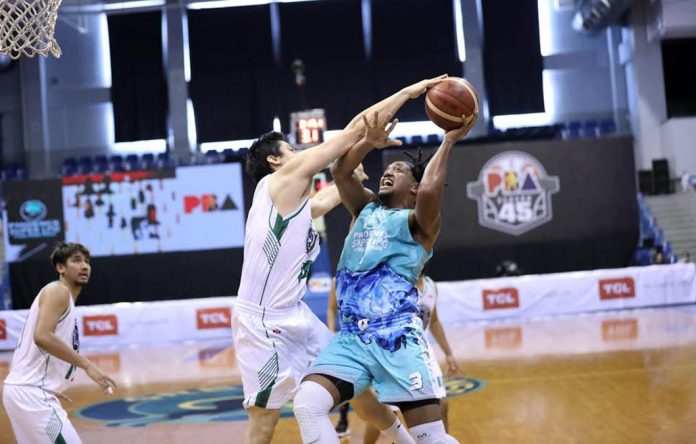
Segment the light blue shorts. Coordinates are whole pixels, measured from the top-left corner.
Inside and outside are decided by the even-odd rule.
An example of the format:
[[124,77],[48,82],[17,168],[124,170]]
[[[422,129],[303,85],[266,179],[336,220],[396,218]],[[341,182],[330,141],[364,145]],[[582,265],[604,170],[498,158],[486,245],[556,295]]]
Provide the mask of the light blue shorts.
[[424,336],[422,329],[414,329],[406,334],[406,339],[400,348],[392,352],[381,347],[374,341],[366,345],[357,335],[344,332],[337,334],[313,362],[308,372],[329,375],[354,384],[354,395],[358,395],[370,385],[374,386],[380,402],[390,403],[416,401],[437,398],[438,390],[442,391],[443,383],[441,373],[434,371],[435,359],[431,359],[432,350]]

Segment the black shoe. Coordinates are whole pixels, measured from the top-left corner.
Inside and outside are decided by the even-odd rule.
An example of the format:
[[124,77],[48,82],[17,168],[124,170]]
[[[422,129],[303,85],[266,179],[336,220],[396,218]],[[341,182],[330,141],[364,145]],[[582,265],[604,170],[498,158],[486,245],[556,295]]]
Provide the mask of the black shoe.
[[340,422],[336,424],[335,430],[339,438],[342,438],[348,436],[351,432],[348,426],[348,422]]

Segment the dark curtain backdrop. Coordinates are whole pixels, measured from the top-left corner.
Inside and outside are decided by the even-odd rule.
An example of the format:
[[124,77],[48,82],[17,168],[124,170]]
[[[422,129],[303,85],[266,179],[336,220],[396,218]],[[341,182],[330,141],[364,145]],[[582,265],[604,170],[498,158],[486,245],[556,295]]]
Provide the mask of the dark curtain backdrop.
[[128,14],[108,15],[108,23],[112,79],[111,96],[114,110],[115,138],[117,142],[158,139],[165,139],[167,134],[166,125],[168,113],[168,96],[163,61],[162,36],[162,17],[160,12],[149,12]]
[[489,108],[491,116],[502,115],[544,112],[542,75],[543,61],[540,51],[537,0],[486,0],[481,2],[483,10],[484,32],[484,43],[483,54],[486,85],[489,102]]
[[268,5],[188,11],[189,41],[191,60],[191,80],[189,86],[190,95],[195,111],[198,142],[208,142],[251,138],[272,128],[274,106],[268,107],[263,94],[264,89],[273,87],[278,80],[274,75],[274,66],[270,24],[270,10]]
[[[382,0],[373,2],[372,18],[373,32],[373,58],[365,53],[360,0],[336,0],[315,2],[278,3],[281,37],[281,60],[275,64],[272,45],[270,6],[263,5],[214,10],[188,11],[192,73],[190,91],[196,115],[198,139],[202,142],[252,138],[271,129],[273,118],[278,116],[287,132],[290,113],[301,109],[325,108],[329,129],[341,128],[363,109],[413,82],[445,73],[456,76],[463,76],[463,68],[457,57],[452,4],[451,0]],[[427,118],[421,101],[410,101],[398,114],[402,121],[423,120]],[[291,66],[295,59],[302,60],[305,67],[306,85],[298,89]]]
[[666,100],[668,117],[679,117],[696,116],[696,87],[694,87],[694,79],[696,79],[696,38],[683,39],[662,40],[662,53]]
[[[452,76],[463,77],[463,65],[458,59],[454,26],[452,0],[381,0],[372,2],[374,67],[377,99],[381,99],[392,94],[402,87],[420,80],[446,73]],[[398,116],[401,121],[417,121],[428,120],[422,100],[410,100],[400,111]]]

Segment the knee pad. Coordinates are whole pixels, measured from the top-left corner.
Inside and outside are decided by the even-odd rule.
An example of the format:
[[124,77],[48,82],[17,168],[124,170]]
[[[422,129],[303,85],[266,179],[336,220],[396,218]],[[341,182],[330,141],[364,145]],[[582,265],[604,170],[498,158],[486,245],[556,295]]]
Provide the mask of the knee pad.
[[336,435],[328,416],[334,402],[332,396],[324,387],[317,383],[312,381],[304,381],[300,386],[299,390],[295,397],[293,409],[296,419],[298,422],[303,442],[308,443],[319,442],[325,432],[324,427],[326,422],[331,426],[329,431]]
[[446,433],[443,421],[440,420],[415,426],[410,429],[410,433],[417,444],[457,444],[460,442]]

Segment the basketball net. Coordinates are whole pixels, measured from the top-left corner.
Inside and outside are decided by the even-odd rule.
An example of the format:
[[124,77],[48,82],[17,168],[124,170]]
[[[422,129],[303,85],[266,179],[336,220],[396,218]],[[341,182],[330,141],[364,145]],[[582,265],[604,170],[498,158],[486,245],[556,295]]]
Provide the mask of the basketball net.
[[54,34],[58,9],[62,0],[0,0],[0,54],[8,55],[13,59],[17,59],[22,55],[33,57],[38,54],[45,56],[52,55],[58,59],[62,52],[54,38]]

